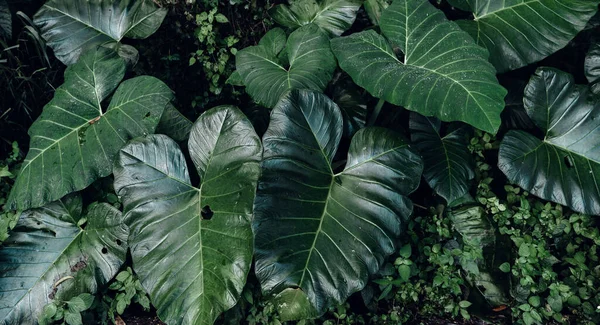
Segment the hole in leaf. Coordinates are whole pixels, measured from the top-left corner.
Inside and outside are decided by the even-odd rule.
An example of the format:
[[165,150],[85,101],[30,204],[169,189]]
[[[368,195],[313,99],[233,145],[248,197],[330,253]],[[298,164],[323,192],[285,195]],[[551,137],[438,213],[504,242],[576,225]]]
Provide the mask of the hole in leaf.
[[145,118],[147,118],[151,116],[151,113],[149,112],[145,114]]
[[214,214],[208,205],[207,205],[203,207],[201,211],[201,215],[203,220],[210,220]]
[[117,239],[116,242],[117,245],[120,246],[121,246],[122,243],[121,240]]
[[108,249],[105,247],[103,247],[101,251],[103,255],[104,254],[107,254],[108,253]]
[[571,156],[565,156],[564,159],[565,165],[569,168],[575,167],[574,166],[574,162]]

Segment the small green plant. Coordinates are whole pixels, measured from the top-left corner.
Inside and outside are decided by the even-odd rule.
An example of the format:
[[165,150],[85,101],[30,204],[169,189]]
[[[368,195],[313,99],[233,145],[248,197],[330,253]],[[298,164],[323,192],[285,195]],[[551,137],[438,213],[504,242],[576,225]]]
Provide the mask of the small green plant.
[[108,290],[110,290],[103,295],[102,306],[103,313],[102,322],[104,324],[108,324],[108,318],[115,324],[115,315],[122,315],[126,308],[133,303],[139,304],[146,311],[150,311],[150,302],[148,297],[139,280],[130,267],[127,267],[126,269],[118,273],[113,282],[109,285]]
[[[12,187],[12,183],[15,177],[16,171],[19,167],[21,159],[20,149],[19,148],[17,142],[12,142],[12,150],[6,159],[0,163],[0,208],[2,208],[6,203],[6,199]],[[8,234],[11,229],[15,227],[20,214],[20,211],[12,211],[8,209],[0,209],[0,244],[8,238]]]
[[219,28],[218,24],[226,24],[230,22],[225,15],[218,13],[218,9],[215,7],[207,11],[201,12],[195,16],[195,22],[197,26],[195,33],[199,47],[197,51],[191,54],[189,61],[189,65],[191,66],[197,63],[202,64],[206,79],[210,81],[210,92],[216,95],[220,94],[225,81],[223,77],[231,73],[231,71],[226,71],[227,64],[231,56],[237,54],[237,49],[233,46],[240,40],[233,35],[224,36],[219,33]]
[[38,319],[39,325],[63,324],[72,325],[82,325],[83,322],[81,313],[89,309],[92,305],[95,299],[94,295],[87,293],[83,293],[66,301],[62,301],[56,300],[44,306],[43,310]]

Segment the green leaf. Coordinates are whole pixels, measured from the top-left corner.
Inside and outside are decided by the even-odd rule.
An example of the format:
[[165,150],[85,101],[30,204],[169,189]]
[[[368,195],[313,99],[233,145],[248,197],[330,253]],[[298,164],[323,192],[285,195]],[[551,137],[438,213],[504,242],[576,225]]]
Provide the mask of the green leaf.
[[316,24],[331,35],[338,36],[350,28],[355,21],[357,13],[364,0],[291,0],[289,5],[283,4],[278,5],[269,10],[269,15],[280,25],[293,29],[312,23]]
[[350,138],[359,130],[364,127],[366,123],[367,109],[366,101],[360,93],[360,88],[355,85],[350,78],[341,76],[333,85],[332,100],[337,104],[341,111],[344,123],[344,129],[343,136]]
[[0,36],[1,36],[8,40],[12,38],[12,15],[9,9],[8,4],[6,0],[0,0]]
[[471,302],[464,300],[459,302],[459,306],[462,308],[467,308],[471,306],[472,304]]
[[220,13],[219,13],[214,16],[215,20],[219,23],[229,23],[229,21],[226,16]]
[[406,282],[407,281],[409,280],[411,272],[411,270],[410,266],[406,265],[401,265],[399,266],[398,267],[398,271],[401,279]]
[[179,142],[185,142],[189,137],[190,131],[192,127],[193,123],[182,114],[170,103],[165,107],[165,108],[160,120],[156,128],[155,133],[159,134],[163,134],[168,136],[173,139]]
[[405,244],[399,251],[399,255],[404,258],[407,259],[411,256],[412,251],[411,246],[410,244]]
[[41,317],[43,317],[47,320],[50,320],[56,314],[57,310],[57,306],[53,303],[49,303],[43,307],[43,311],[42,312]]
[[[130,139],[145,134],[153,133],[165,107],[172,97],[172,92],[164,83],[153,77],[142,76],[131,79],[119,84],[125,73],[125,63],[111,50],[100,48],[84,55],[78,63],[68,67],[65,73],[65,82],[56,91],[54,97],[45,107],[41,115],[33,124],[29,130],[31,139],[29,152],[23,163],[7,203],[13,209],[23,210],[42,206],[49,202],[57,200],[69,193],[83,189],[99,178],[107,176],[112,173],[114,161],[119,149]],[[106,109],[103,102],[116,88],[110,103]]]
[[524,103],[528,115],[544,134],[544,140],[523,131],[509,131],[501,142],[498,165],[510,181],[542,199],[565,205],[578,212],[596,215],[600,214],[600,183],[596,176],[600,174],[600,119],[595,118],[600,114],[600,103],[586,86],[575,85],[573,77],[567,73],[550,68],[539,68],[531,79],[525,91]]
[[511,268],[510,264],[508,262],[504,262],[504,263],[500,265],[499,269],[503,272],[506,273],[510,272]]
[[225,83],[230,85],[235,86],[244,87],[243,81],[241,76],[238,71],[234,71],[226,81]]
[[[364,88],[372,95],[426,116],[434,116],[443,121],[463,121],[489,133],[496,133],[500,125],[500,114],[504,106],[503,99],[507,91],[498,84],[493,66],[487,61],[488,55],[486,50],[476,45],[470,36],[459,28],[455,23],[447,20],[442,12],[426,1],[416,0],[397,0],[382,14],[380,26],[384,36],[370,30],[331,40],[332,49],[338,60],[341,68],[349,74],[358,85]],[[394,48],[401,50],[404,56],[401,60],[396,56]]]
[[88,218],[89,222],[84,230],[76,226],[82,210],[81,199],[78,195],[72,195],[41,208],[29,210],[24,213],[0,251],[0,293],[3,307],[0,311],[0,324],[33,324],[46,305],[54,300],[67,300],[84,292],[95,293],[99,286],[112,279],[126,259],[128,230],[121,222],[121,212],[106,204],[95,204],[89,207]]
[[58,59],[67,65],[75,63],[81,54],[102,44],[121,41],[125,37],[129,38],[140,39],[146,38],[155,32],[162,22],[167,12],[167,8],[159,8],[150,0],[123,0],[119,1],[101,0],[76,3],[72,1],[56,0],[50,0],[44,4],[34,17],[34,22],[41,31],[42,36],[53,50]]
[[82,325],[82,318],[80,313],[78,312],[65,311],[64,318],[65,322],[69,325]]
[[590,48],[586,56],[584,65],[584,69],[585,75],[588,81],[591,85],[591,89],[593,93],[598,94],[600,93],[600,82],[598,82],[600,79],[600,43],[594,43]]
[[434,118],[428,118],[416,113],[411,113],[409,127],[411,131],[411,139],[423,157],[425,168],[423,175],[429,186],[449,203],[464,196],[469,191],[470,181],[475,177],[473,156],[468,148],[469,140],[469,130],[465,127],[457,128],[442,135],[440,121]]
[[136,272],[162,321],[173,324],[212,324],[219,314],[235,305],[242,292],[252,261],[253,236],[251,226],[252,208],[262,151],[260,140],[246,117],[235,107],[223,106],[206,111],[193,125],[188,144],[190,155],[201,181],[197,187],[191,184],[185,157],[175,142],[164,135],[154,135],[133,140],[121,150],[115,169],[115,190],[123,199],[126,222],[131,228],[130,238],[131,253]]
[[[352,139],[345,169],[335,175],[331,167],[342,133],[342,118],[338,107],[323,94],[305,90],[294,90],[283,97],[273,111],[268,129],[263,138],[264,152],[262,171],[254,207],[255,215],[254,219],[256,258],[256,274],[265,293],[277,295],[288,290],[299,288],[294,295],[299,301],[288,300],[288,308],[299,310],[298,305],[308,299],[318,315],[322,314],[328,307],[341,304],[353,293],[363,289],[369,277],[379,270],[386,256],[395,251],[396,241],[412,210],[412,203],[406,196],[417,188],[422,170],[421,159],[398,134],[384,128],[366,128],[357,132]],[[303,314],[298,314],[288,319],[300,319]]]
[[86,306],[86,302],[81,298],[77,296],[72,298],[68,301],[67,302],[68,307],[70,312],[75,313],[79,313],[87,309]]
[[549,305],[554,312],[559,313],[562,311],[563,307],[563,305],[561,297],[559,295],[553,296],[555,295],[550,295],[547,299]]
[[[312,23],[298,29],[292,33],[286,42],[285,35],[282,30],[271,32],[265,36],[269,38],[269,42],[261,40],[261,45],[248,47],[238,52],[236,56],[236,68],[242,78],[248,94],[258,103],[270,108],[274,107],[282,95],[290,89],[307,89],[322,91],[330,80],[337,65],[330,48],[328,36]],[[289,63],[289,67],[277,57],[276,51],[282,42],[286,43],[285,50],[281,52]]]
[[504,1],[492,0],[467,0],[474,15],[474,20],[462,20],[457,23],[472,36],[478,44],[488,49],[491,54],[489,59],[499,72],[504,72],[516,69],[538,61],[566,46],[569,41],[586,26],[587,21],[597,12],[599,1],[595,0],[508,0]]
[[537,308],[538,307],[541,305],[540,297],[538,296],[530,296],[528,299],[528,303],[532,306]]
[[496,240],[495,229],[492,223],[481,206],[467,206],[449,210],[448,216],[452,222],[454,228],[461,236],[465,243],[474,247],[482,248],[488,246],[494,245]]
[[365,0],[364,4],[364,8],[367,13],[369,18],[374,25],[379,25],[380,23],[381,16],[384,10],[388,8],[389,5],[387,0]]

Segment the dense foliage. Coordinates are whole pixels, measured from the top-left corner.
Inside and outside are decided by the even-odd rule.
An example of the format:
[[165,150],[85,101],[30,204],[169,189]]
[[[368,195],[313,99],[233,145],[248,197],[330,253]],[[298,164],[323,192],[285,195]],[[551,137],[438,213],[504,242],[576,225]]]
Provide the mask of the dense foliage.
[[156,314],[166,324],[405,324],[452,319],[466,323],[478,320],[501,324],[600,323],[600,233],[596,216],[600,214],[600,87],[600,44],[594,36],[600,27],[597,0],[429,0],[327,0],[249,1],[53,0],[23,4],[0,0],[0,86],[5,87],[0,116],[0,324],[119,324],[136,313]]

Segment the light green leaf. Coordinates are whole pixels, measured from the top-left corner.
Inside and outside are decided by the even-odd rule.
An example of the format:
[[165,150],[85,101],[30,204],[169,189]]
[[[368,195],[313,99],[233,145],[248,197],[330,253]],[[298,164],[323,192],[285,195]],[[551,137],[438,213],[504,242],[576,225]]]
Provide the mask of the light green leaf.
[[522,131],[511,131],[506,134],[500,146],[498,166],[508,178],[512,182],[540,198],[568,206],[578,212],[596,215],[600,215],[600,184],[598,178],[600,174],[600,121],[597,117],[600,113],[600,103],[588,87],[576,85],[571,75],[553,68],[539,68],[526,87],[524,102],[527,113],[537,127],[543,131],[545,139],[540,139],[533,135]]
[[133,140],[121,150],[115,171],[115,190],[123,199],[126,222],[131,227],[130,242],[134,268],[144,288],[149,294],[160,318],[166,323],[187,325],[212,324],[219,314],[235,305],[242,292],[252,261],[253,236],[251,227],[252,209],[262,150],[260,140],[246,117],[235,107],[223,106],[206,111],[194,124],[188,144],[191,158],[200,177],[200,185],[191,185],[185,157],[175,142],[164,135],[154,135]]
[[238,71],[234,71],[225,82],[227,84],[234,86],[244,87],[243,81],[241,76]]
[[338,36],[351,27],[355,20],[358,11],[364,0],[291,0],[289,5],[283,4],[278,5],[269,10],[269,15],[280,25],[293,29],[309,24],[314,23],[332,35]]
[[[95,293],[99,286],[104,284],[114,277],[126,258],[128,230],[121,222],[121,212],[106,204],[95,204],[89,207],[88,217],[90,221],[84,231],[77,226],[77,220],[81,218],[81,198],[75,194],[41,208],[29,210],[23,214],[0,251],[0,297],[2,297],[2,307],[0,311],[0,324],[12,325],[23,324],[34,324],[46,305],[56,299],[60,300],[81,299],[78,295],[83,292]],[[83,307],[88,305],[83,299]]]
[[236,69],[242,78],[248,94],[258,103],[270,108],[274,107],[281,96],[290,89],[309,89],[319,91],[323,91],[330,80],[337,65],[330,48],[328,36],[312,23],[295,30],[287,40],[285,48],[282,52],[289,63],[289,67],[277,57],[276,51],[285,40],[283,31],[266,34],[270,41],[261,41],[262,45],[248,47],[238,52],[236,56]]
[[83,324],[81,314],[78,312],[65,311],[64,315],[64,319],[67,324],[70,325],[81,325]]
[[[396,241],[412,210],[412,203],[406,196],[418,187],[423,162],[402,137],[390,130],[382,128],[365,128],[356,133],[351,142],[345,169],[337,174],[333,172],[331,165],[342,134],[342,118],[338,106],[323,94],[305,90],[293,90],[282,98],[273,111],[268,129],[263,138],[264,152],[262,171],[254,207],[255,219],[256,274],[265,293],[276,295],[294,289],[296,300],[287,299],[287,308],[295,310],[308,299],[318,315],[322,314],[328,307],[341,304],[353,293],[363,289],[369,277],[378,271],[386,256],[396,251]],[[287,319],[303,318],[300,313]]]
[[[496,133],[500,125],[500,114],[504,106],[503,99],[507,91],[498,84],[493,66],[487,62],[488,54],[486,50],[476,45],[468,34],[460,29],[455,23],[447,20],[442,12],[426,1],[416,0],[397,0],[382,14],[380,26],[384,37],[371,30],[331,40],[332,49],[338,59],[341,68],[349,74],[358,85],[366,89],[372,95],[426,116],[434,116],[443,121],[463,121],[487,132]],[[395,55],[394,46],[403,52],[404,56],[401,60]]]
[[97,0],[81,2],[58,0],[50,0],[44,4],[34,17],[34,22],[41,31],[42,36],[54,51],[57,58],[67,65],[75,63],[81,54],[101,44],[119,42],[125,37],[129,38],[140,39],[146,38],[155,32],[160,26],[167,12],[165,8],[159,8],[150,0],[123,0],[119,1],[103,0]]
[[469,140],[469,130],[465,127],[458,128],[443,135],[441,131],[441,122],[434,118],[428,118],[416,113],[411,113],[409,127],[411,131],[411,140],[422,155],[425,165],[423,176],[432,189],[450,203],[464,196],[469,190],[470,182],[475,176],[474,171],[475,163],[472,155],[468,148]]
[[[141,135],[153,133],[165,107],[172,97],[172,91],[163,83],[154,77],[142,76],[131,79],[119,84],[125,72],[125,63],[111,50],[100,48],[84,55],[78,63],[68,67],[65,73],[65,82],[56,91],[53,99],[45,107],[40,117],[34,122],[28,132],[31,137],[30,148],[8,199],[8,204],[12,209],[24,210],[41,206],[49,202],[57,200],[69,193],[83,189],[99,178],[111,174],[115,158],[119,150],[128,140]],[[116,88],[110,103],[106,109],[103,102]]]
[[569,41],[586,26],[587,21],[597,12],[599,1],[595,0],[507,0],[503,1],[493,0],[462,0],[467,3],[474,15],[474,20],[459,20],[459,25],[473,37],[477,44],[487,48],[491,54],[490,60],[499,72],[503,72],[516,69],[538,61],[566,46]]

